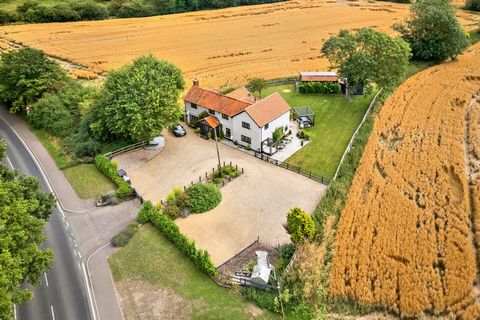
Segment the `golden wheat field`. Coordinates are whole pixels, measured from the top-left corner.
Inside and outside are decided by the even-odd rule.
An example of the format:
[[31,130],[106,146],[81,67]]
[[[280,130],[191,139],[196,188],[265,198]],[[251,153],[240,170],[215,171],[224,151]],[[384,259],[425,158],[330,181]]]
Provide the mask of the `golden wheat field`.
[[404,316],[451,314],[466,319],[480,319],[480,312],[478,282],[477,278],[480,234],[480,45],[476,45],[456,62],[447,62],[422,72],[406,81],[386,102],[379,115],[355,176],[338,228],[330,282],[332,296],[345,296],[372,304],[380,304]]
[[[188,80],[198,76],[204,85],[221,86],[231,86],[245,83],[246,79],[256,76],[271,78],[294,75],[303,70],[321,70],[327,68],[327,62],[319,56],[323,41],[343,28],[352,29],[371,27],[390,32],[391,25],[403,19],[408,13],[408,5],[363,0],[354,2],[323,0],[298,0],[279,3],[154,17],[131,19],[119,19],[103,21],[9,26],[0,28],[0,47],[5,46],[5,41],[10,40],[40,49],[53,56],[81,64],[97,72],[107,71],[122,66],[141,54],[153,53],[159,58],[169,60],[181,68]],[[458,12],[463,25],[470,28],[476,18],[464,12]]]

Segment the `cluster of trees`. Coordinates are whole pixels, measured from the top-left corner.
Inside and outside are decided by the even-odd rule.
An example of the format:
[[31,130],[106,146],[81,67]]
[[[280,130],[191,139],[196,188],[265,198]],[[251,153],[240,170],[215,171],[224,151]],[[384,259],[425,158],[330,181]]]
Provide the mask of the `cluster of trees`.
[[75,80],[70,79],[57,63],[47,58],[43,52],[33,49],[27,48],[21,50],[2,53],[0,64],[0,101],[9,104],[11,112],[24,113],[29,110],[27,120],[34,128],[40,129],[57,138],[65,154],[78,161],[93,159],[99,152],[107,152],[122,145],[150,139],[160,134],[162,129],[176,123],[181,113],[178,103],[180,93],[184,87],[184,81],[180,70],[170,63],[158,60],[152,56],[140,57],[131,64],[109,74],[103,88],[97,89],[85,87]]
[[12,304],[20,304],[32,298],[32,291],[21,287],[21,283],[29,283],[36,286],[39,282],[41,274],[49,270],[53,257],[53,252],[49,249],[41,249],[40,246],[46,239],[44,232],[44,226],[50,215],[55,201],[53,196],[45,194],[41,191],[38,178],[22,176],[19,172],[9,169],[3,164],[6,156],[6,143],[0,139],[0,319],[13,319]]
[[466,0],[465,3],[465,9],[475,11],[480,11],[480,0]]
[[98,3],[92,0],[86,0],[79,2],[59,3],[53,6],[44,5],[40,2],[36,0],[27,0],[18,6],[15,12],[0,10],[0,24],[6,24],[19,21],[33,23],[60,22],[86,20],[100,20],[112,17],[126,18],[133,17],[141,17],[166,14],[195,11],[206,9],[213,9],[256,4],[277,2],[286,0],[112,0],[105,4]]
[[410,58],[431,61],[442,61],[448,58],[454,58],[470,45],[469,35],[460,25],[455,15],[455,10],[449,0],[420,0],[411,6],[411,14],[402,24],[396,24],[392,27],[400,33],[400,37],[392,37],[383,32],[379,32],[369,28],[363,28],[354,33],[347,30],[341,30],[339,34],[328,39],[322,47],[322,53],[329,61],[332,68],[337,69],[340,76],[347,79],[349,90],[354,90],[365,87],[368,83],[375,83],[381,87],[391,88],[399,84],[404,78],[407,72]]

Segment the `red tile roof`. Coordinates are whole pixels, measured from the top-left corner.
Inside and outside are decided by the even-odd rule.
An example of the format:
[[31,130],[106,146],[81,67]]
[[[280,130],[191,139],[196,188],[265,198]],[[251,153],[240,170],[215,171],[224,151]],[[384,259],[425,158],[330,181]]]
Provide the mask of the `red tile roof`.
[[212,116],[208,116],[204,118],[199,121],[205,121],[210,127],[214,129],[219,126],[220,122],[214,117]]
[[338,81],[338,76],[302,76],[301,79],[302,82],[334,82]]
[[185,101],[196,104],[203,107],[222,113],[229,116],[233,116],[241,112],[253,103],[249,103],[242,101],[211,91],[212,90],[203,89],[197,86],[192,86],[186,95],[184,99]]
[[283,98],[278,92],[277,92],[261,100],[250,106],[245,110],[248,114],[255,122],[259,127],[262,127],[285,113],[290,111],[290,106]]
[[250,103],[254,103],[256,102],[256,98],[243,86],[227,94],[226,95],[226,96],[245,102]]

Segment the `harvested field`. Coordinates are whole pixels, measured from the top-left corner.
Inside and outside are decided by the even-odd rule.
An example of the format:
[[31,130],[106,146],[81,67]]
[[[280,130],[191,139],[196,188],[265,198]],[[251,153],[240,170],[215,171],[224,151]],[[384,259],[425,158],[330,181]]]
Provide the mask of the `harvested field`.
[[467,319],[480,319],[478,281],[478,250],[480,235],[480,106],[478,93],[480,89],[480,45],[476,45],[456,62],[446,62],[409,78],[385,103],[376,122],[355,177],[339,224],[330,282],[331,296],[344,296],[372,304],[378,304],[404,316],[441,315],[452,315]]
[[[325,39],[338,32],[340,28],[353,29],[369,27],[391,32],[390,25],[399,21],[408,13],[408,5],[380,2],[361,1],[338,3],[326,0],[299,0],[279,3],[154,17],[85,22],[10,26],[0,28],[0,38],[41,49],[50,55],[88,67],[92,71],[101,72],[120,67],[141,54],[154,53],[158,58],[170,60],[181,68],[188,79],[198,77],[204,85],[226,87],[243,84],[245,80],[254,76],[269,78],[295,75],[302,70],[318,70],[327,68],[327,63],[320,55],[320,49]],[[474,15],[461,12],[462,23],[470,28]]]

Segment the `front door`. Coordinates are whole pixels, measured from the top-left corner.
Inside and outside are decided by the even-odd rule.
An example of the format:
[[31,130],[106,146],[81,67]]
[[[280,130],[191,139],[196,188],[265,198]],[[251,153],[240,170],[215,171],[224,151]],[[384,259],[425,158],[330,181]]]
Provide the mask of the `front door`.
[[226,132],[225,130],[225,137],[229,139],[231,138],[231,132],[230,128],[225,128]]

